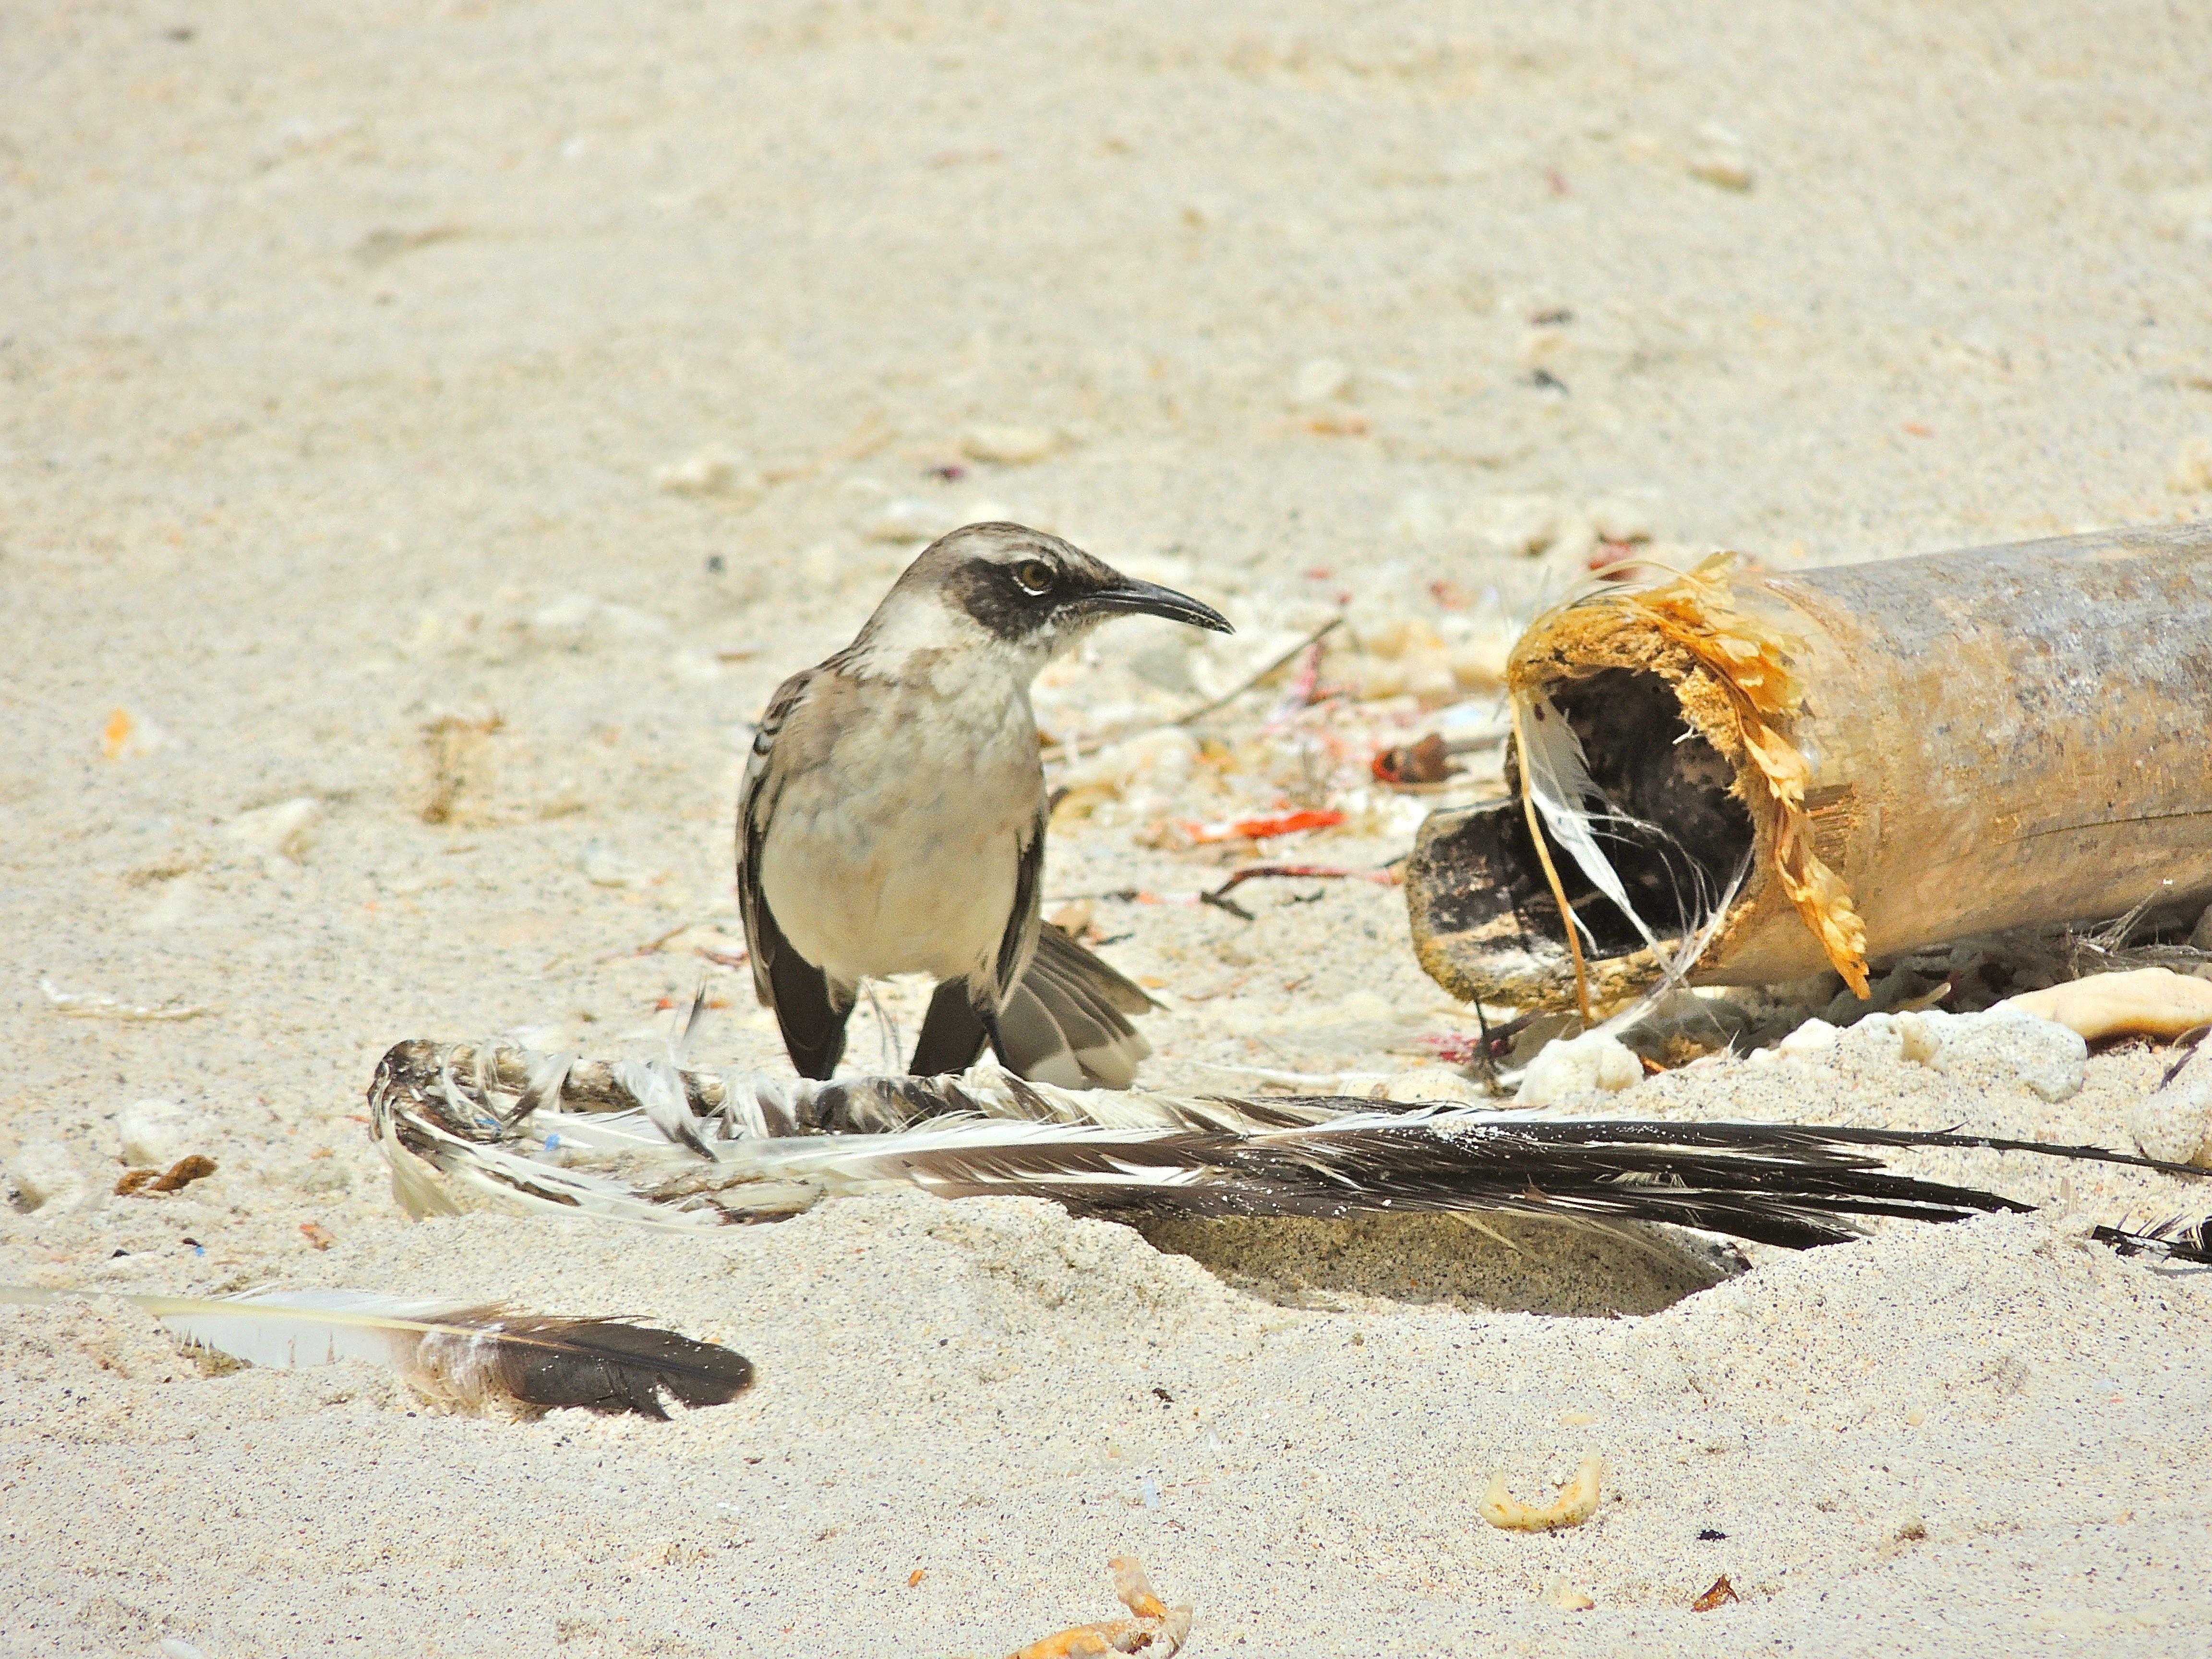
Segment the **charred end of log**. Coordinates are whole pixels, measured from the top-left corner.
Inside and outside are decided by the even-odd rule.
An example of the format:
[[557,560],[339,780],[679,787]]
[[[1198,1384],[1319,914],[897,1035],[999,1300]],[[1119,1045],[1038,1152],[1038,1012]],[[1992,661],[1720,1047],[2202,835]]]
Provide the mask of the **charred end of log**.
[[[1549,689],[1581,741],[1590,775],[1613,817],[1593,825],[1637,910],[1655,930],[1676,937],[1703,925],[1754,843],[1751,813],[1732,790],[1735,769],[1684,718],[1674,690],[1658,674],[1612,667]],[[1517,795],[1504,801],[1434,815],[1423,825],[1406,874],[1414,946],[1425,969],[1451,994],[1466,1000],[1564,1011],[1576,1006],[1565,933]],[[1661,968],[1626,915],[1599,891],[1562,846],[1549,847],[1571,905],[1590,933],[1593,994],[1607,1003],[1634,995],[1656,978]]]

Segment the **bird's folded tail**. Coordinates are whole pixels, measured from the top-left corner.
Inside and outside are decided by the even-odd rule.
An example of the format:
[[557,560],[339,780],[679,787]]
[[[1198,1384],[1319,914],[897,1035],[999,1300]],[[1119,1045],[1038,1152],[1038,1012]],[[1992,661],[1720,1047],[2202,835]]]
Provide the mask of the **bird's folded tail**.
[[1145,992],[1051,923],[1042,924],[1034,956],[999,1013],[1004,1064],[1025,1079],[1066,1088],[1127,1089],[1134,1079],[1138,1065],[1152,1052],[1149,1043],[1127,1018],[1157,1006]]

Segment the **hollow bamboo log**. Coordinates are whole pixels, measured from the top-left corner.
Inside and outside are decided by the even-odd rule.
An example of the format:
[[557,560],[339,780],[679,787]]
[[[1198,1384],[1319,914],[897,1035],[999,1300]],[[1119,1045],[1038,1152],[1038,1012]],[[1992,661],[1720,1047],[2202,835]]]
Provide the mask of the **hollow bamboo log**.
[[[1868,963],[2021,926],[2109,919],[2138,905],[2212,899],[2212,520],[2179,526],[2124,530],[1785,574],[1708,566],[1657,589],[1599,593],[1540,617],[1514,649],[1507,679],[1522,720],[1566,719],[1596,791],[1585,805],[1637,820],[1606,842],[1631,902],[1662,939],[1712,923],[1688,984],[1782,983],[1834,966],[1863,994]],[[1406,877],[1413,934],[1422,966],[1456,997],[1527,1008],[1574,1008],[1577,977],[1559,906],[1532,836],[1539,814],[1517,799],[1436,814],[1422,827]],[[1547,829],[1557,886],[1583,924],[1589,994],[1599,1004],[1619,1003],[1657,982],[1666,964]],[[1722,915],[1712,902],[1740,869],[1744,879]],[[1507,772],[1517,788],[1525,757],[1516,739]]]

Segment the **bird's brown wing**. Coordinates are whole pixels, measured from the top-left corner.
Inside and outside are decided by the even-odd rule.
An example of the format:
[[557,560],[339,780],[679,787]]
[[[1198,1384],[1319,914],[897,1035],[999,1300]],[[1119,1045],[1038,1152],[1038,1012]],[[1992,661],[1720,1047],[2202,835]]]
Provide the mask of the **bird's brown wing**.
[[842,1006],[821,969],[800,957],[783,935],[761,889],[760,870],[763,844],[787,773],[775,763],[775,742],[794,710],[802,704],[819,674],[836,672],[836,657],[816,668],[797,673],[780,685],[757,727],[741,793],[737,821],[736,872],[737,896],[758,1001],[775,1012],[789,1056],[802,1076],[827,1079],[842,1055],[849,1005]]
[[1048,812],[1042,798],[1025,842],[1019,846],[1016,890],[995,963],[998,1000],[1003,1004],[1023,973],[1035,948],[1041,915],[1042,866]]

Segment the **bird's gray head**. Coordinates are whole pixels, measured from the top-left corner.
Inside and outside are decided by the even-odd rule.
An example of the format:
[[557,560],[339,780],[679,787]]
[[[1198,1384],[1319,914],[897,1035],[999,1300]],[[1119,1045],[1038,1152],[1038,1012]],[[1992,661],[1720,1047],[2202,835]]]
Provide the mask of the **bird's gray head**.
[[1213,608],[1171,589],[1125,575],[1061,538],[1018,525],[994,521],[963,526],[939,539],[913,562],[872,617],[861,640],[879,648],[947,647],[960,643],[985,644],[1038,664],[1095,624],[1118,615],[1152,615],[1223,633],[1234,630]]

